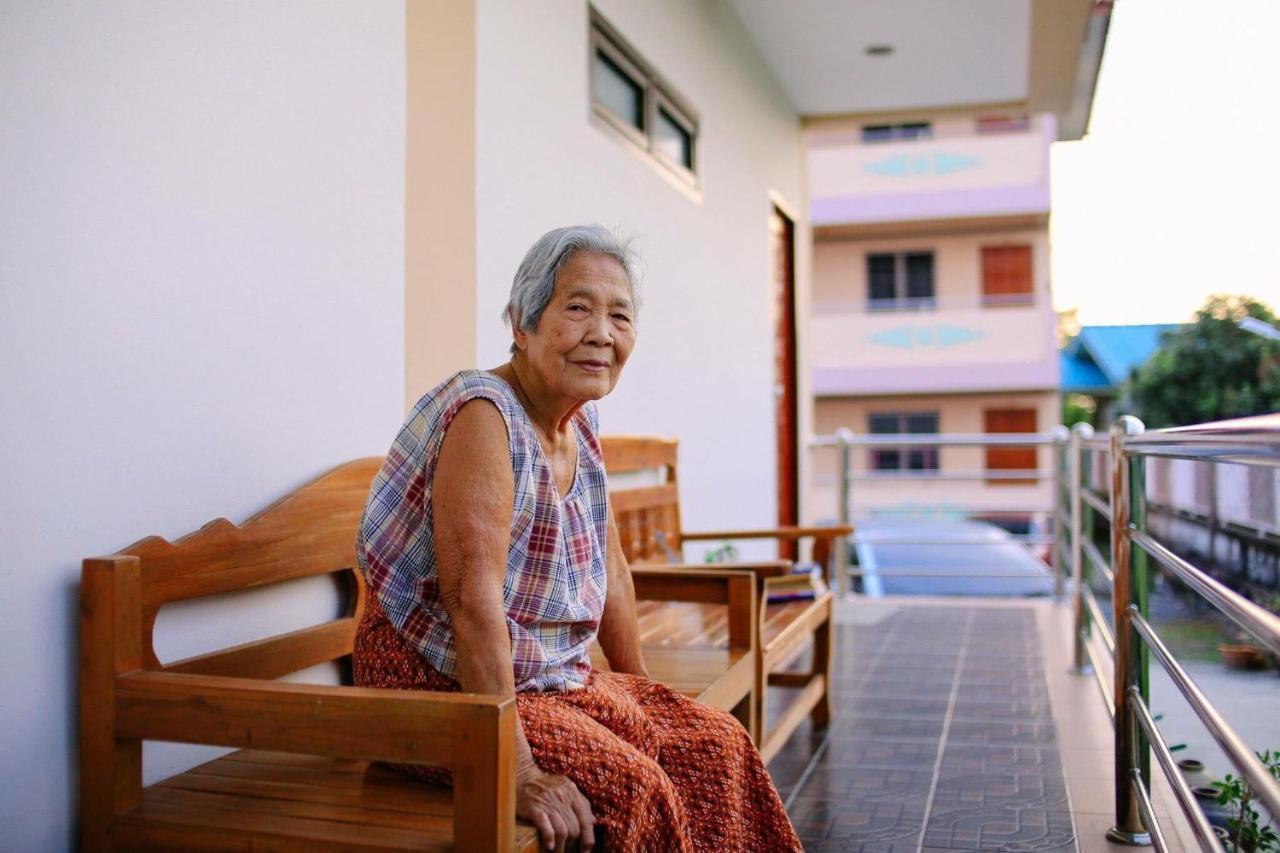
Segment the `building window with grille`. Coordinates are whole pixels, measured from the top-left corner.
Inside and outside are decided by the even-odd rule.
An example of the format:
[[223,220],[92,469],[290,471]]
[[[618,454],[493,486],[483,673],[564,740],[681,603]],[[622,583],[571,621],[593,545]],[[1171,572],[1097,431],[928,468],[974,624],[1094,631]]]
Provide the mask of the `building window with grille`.
[[1034,291],[1032,249],[1030,245],[984,246],[981,251],[983,305],[993,307],[1008,305],[1027,305],[1034,301]]
[[697,189],[699,172],[698,117],[686,101],[592,8],[590,14],[590,70],[591,112],[597,124],[631,145],[668,176],[676,178],[682,185]]
[[868,306],[870,310],[921,310],[935,307],[934,288],[934,252],[908,252],[904,253],[871,253],[867,257]]
[[[876,447],[871,450],[869,465],[872,471],[939,471],[939,457],[937,446],[903,446]],[[939,417],[937,412],[926,412],[908,413],[889,412],[869,414],[869,432],[873,435],[925,435],[938,433]]]
[[910,122],[908,123],[868,125],[861,128],[861,140],[865,143],[875,143],[893,141],[928,139],[932,137],[932,128],[929,122]]

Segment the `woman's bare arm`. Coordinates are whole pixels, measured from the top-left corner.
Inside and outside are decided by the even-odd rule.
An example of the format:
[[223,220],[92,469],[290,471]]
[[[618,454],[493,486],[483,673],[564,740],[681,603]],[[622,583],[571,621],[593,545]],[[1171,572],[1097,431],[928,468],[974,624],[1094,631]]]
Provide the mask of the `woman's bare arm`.
[[641,652],[633,582],[620,540],[612,510],[610,510],[607,554],[608,590],[598,638],[613,671],[648,676]]
[[[455,635],[459,682],[464,691],[514,697],[515,688],[510,634],[506,623],[503,586],[509,546],[514,490],[506,427],[498,410],[486,401],[471,401],[458,412],[445,435],[433,481],[432,502],[436,556],[441,603],[449,615]],[[543,773],[536,765],[526,737],[517,721],[516,763],[517,814],[534,823],[548,849],[562,849],[569,840],[580,838],[584,851],[594,846],[593,820],[588,802],[568,778]]]

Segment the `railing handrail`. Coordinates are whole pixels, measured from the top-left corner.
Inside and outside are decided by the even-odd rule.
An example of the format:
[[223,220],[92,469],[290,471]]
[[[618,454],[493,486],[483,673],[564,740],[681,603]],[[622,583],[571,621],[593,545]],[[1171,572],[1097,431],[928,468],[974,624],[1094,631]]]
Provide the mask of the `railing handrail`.
[[[1154,843],[1164,850],[1164,834],[1151,805],[1149,757],[1153,751],[1191,828],[1204,850],[1222,849],[1178,769],[1147,705],[1147,651],[1160,664],[1240,775],[1273,815],[1280,815],[1280,786],[1174,657],[1146,617],[1147,559],[1153,559],[1162,569],[1274,652],[1280,653],[1280,618],[1214,579],[1200,567],[1178,555],[1145,528],[1146,484],[1143,461],[1149,457],[1178,458],[1280,467],[1280,420],[1280,416],[1147,432],[1136,418],[1120,418],[1106,440],[1092,435],[1091,429],[1074,429],[1064,466],[1070,473],[1072,574],[1076,580],[1075,655],[1077,672],[1097,671],[1094,646],[1087,642],[1092,629],[1097,631],[1105,650],[1113,656],[1114,688],[1103,693],[1113,717],[1116,740],[1116,823],[1107,837],[1130,844]],[[1106,451],[1112,473],[1109,494],[1100,494],[1083,477],[1085,452]],[[1108,521],[1112,531],[1110,567],[1078,520],[1082,513],[1095,513]],[[1103,573],[1112,589],[1114,630],[1108,625],[1092,592],[1093,569]]]
[[[1052,445],[1061,443],[1063,439],[1059,433],[928,433],[868,434],[849,431],[845,442],[851,447],[905,446],[1009,446]],[[839,447],[842,441],[839,434],[813,436],[809,442],[809,447]]]

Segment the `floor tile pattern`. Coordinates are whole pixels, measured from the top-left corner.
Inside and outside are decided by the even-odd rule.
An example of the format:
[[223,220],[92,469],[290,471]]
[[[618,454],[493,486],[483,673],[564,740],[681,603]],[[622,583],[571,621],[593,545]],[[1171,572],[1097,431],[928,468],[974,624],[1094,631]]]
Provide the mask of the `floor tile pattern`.
[[925,607],[905,607],[873,626],[838,625],[836,672],[832,689],[836,718],[825,732],[812,732],[803,725],[769,767],[806,849],[892,853],[922,850],[1076,851],[1076,845],[1032,610],[1020,607]]

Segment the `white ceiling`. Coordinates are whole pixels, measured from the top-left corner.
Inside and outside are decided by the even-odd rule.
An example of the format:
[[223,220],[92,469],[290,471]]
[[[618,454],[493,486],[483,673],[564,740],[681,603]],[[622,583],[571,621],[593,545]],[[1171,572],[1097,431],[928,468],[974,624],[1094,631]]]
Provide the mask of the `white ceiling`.
[[[799,113],[808,116],[890,111],[1020,101],[1028,98],[1031,0],[729,0],[786,90]],[[886,43],[896,48],[892,55],[878,58],[865,55],[865,46]]]

